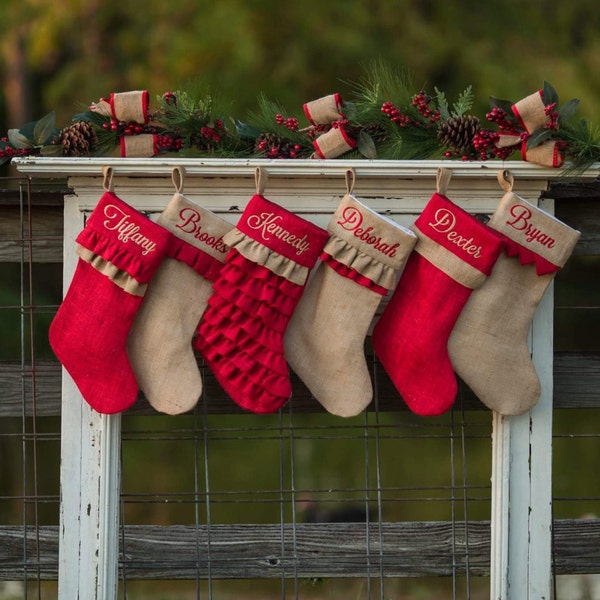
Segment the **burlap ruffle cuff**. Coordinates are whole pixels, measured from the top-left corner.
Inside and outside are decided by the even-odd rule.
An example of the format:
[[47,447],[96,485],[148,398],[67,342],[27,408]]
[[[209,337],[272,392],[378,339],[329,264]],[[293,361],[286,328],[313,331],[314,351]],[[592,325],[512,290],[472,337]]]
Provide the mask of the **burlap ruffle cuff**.
[[266,268],[273,273],[303,287],[307,280],[310,270],[294,261],[275,252],[259,242],[251,238],[236,228],[234,228],[223,237],[223,241],[232,249],[234,249],[247,259]]

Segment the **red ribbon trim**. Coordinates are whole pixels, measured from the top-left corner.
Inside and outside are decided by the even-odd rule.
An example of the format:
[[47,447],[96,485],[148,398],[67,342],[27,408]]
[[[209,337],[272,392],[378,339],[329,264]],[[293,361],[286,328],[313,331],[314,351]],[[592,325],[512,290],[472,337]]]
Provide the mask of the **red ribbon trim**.
[[349,279],[360,285],[369,289],[380,295],[385,296],[388,291],[385,287],[379,285],[367,277],[357,271],[338,261],[326,252],[321,253],[321,260],[340,275]]

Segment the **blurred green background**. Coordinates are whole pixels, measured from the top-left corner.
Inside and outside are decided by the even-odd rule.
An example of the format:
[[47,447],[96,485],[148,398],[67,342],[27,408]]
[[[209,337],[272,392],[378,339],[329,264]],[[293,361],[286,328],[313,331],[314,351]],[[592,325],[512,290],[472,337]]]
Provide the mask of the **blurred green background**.
[[[344,0],[285,2],[258,0],[181,0],[172,3],[161,0],[10,0],[0,3],[0,132],[56,110],[58,125],[66,125],[81,108],[113,92],[147,88],[153,96],[200,81],[231,103],[231,114],[242,116],[254,109],[260,93],[299,113],[304,102],[337,91],[345,95],[375,59],[409,70],[416,89],[440,88],[452,99],[471,84],[476,98],[474,112],[485,113],[490,95],[516,101],[551,81],[562,99],[581,98],[580,114],[596,124],[600,119],[600,11],[595,0],[571,2],[509,0],[502,3],[450,0]],[[204,478],[205,451],[210,452],[212,492],[224,501],[213,506],[214,522],[279,522],[278,494],[252,494],[290,484],[292,474],[279,472],[280,455],[288,465],[291,442],[280,443],[280,417],[211,416],[205,424],[201,414],[181,417],[127,417],[124,421],[123,488],[127,498],[122,512],[128,523],[193,523],[198,518],[193,500],[197,477]],[[382,415],[382,483],[403,501],[385,503],[384,520],[433,520],[450,518],[448,496],[451,450],[450,432],[457,426],[449,415],[424,423],[404,411]],[[315,490],[319,499],[353,498],[351,493],[334,491],[376,484],[374,439],[357,441],[364,431],[365,416],[343,423],[328,415],[295,416],[295,485],[298,490]],[[598,510],[599,411],[557,411],[554,480],[555,496],[572,499],[556,503],[556,517],[575,517]],[[556,349],[600,351],[598,260],[577,256],[557,278]],[[16,418],[0,422],[0,523],[23,523],[22,494],[33,493],[33,482],[21,480],[24,472],[31,472],[32,447],[22,442],[23,422]],[[466,416],[469,490],[469,519],[489,519],[490,414],[481,410]],[[40,524],[58,524],[59,420],[38,419],[37,494],[48,499],[39,506]],[[0,360],[18,360],[29,354],[20,341],[20,274],[18,265],[0,265]],[[60,266],[35,267],[34,303],[56,307],[61,294]],[[45,335],[54,311],[40,310],[33,324],[38,358],[52,358]],[[388,587],[389,597],[426,598],[437,585],[402,582]],[[328,439],[302,438],[302,428],[327,427]],[[209,446],[199,445],[197,432],[207,424],[213,432]],[[227,491],[247,490],[247,503],[227,502]],[[322,587],[302,588],[308,597],[337,597]],[[353,587],[347,597],[364,598],[364,591]],[[254,428],[256,440],[247,440],[247,428]],[[145,501],[144,494],[156,494],[156,502]],[[170,591],[159,597],[187,597]],[[465,506],[453,505],[461,516]],[[372,457],[367,471],[365,456]]]

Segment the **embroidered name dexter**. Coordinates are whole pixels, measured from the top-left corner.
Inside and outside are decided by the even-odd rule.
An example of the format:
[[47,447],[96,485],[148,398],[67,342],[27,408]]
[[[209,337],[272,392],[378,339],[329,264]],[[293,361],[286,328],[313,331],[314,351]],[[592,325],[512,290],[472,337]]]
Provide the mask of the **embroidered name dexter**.
[[506,224],[510,226],[515,230],[523,232],[527,243],[536,242],[551,249],[555,246],[555,239],[534,226],[530,221],[532,215],[532,211],[524,205],[517,204],[510,207],[510,213],[513,218],[506,221]]
[[175,226],[186,234],[190,234],[194,238],[221,253],[225,255],[228,251],[228,247],[223,241],[222,236],[217,238],[204,231],[200,223],[202,217],[200,213],[191,207],[186,207],[181,210],[179,214],[181,221]]
[[296,254],[301,255],[310,248],[310,243],[307,238],[307,234],[304,234],[301,238],[281,226],[280,221],[284,218],[274,213],[263,212],[259,215],[250,215],[246,221],[247,226],[260,232],[261,236],[266,242],[275,237],[296,249]]
[[141,233],[141,228],[130,220],[130,216],[115,205],[109,204],[104,207],[104,215],[108,218],[102,223],[107,230],[118,232],[118,240],[124,243],[132,242],[142,248],[142,255],[146,255],[154,251],[157,244]]
[[337,221],[337,224],[347,231],[352,232],[354,236],[369,245],[373,246],[374,249],[389,257],[394,257],[399,246],[399,243],[391,244],[384,242],[381,236],[377,236],[372,234],[374,226],[363,227],[363,215],[356,207],[348,206],[342,211],[341,219]]
[[473,237],[468,238],[459,234],[455,229],[456,221],[456,216],[449,209],[443,208],[439,208],[434,215],[434,221],[428,224],[436,231],[446,235],[447,239],[458,247],[462,249],[468,254],[476,258],[480,258],[482,254],[482,248],[474,243]]

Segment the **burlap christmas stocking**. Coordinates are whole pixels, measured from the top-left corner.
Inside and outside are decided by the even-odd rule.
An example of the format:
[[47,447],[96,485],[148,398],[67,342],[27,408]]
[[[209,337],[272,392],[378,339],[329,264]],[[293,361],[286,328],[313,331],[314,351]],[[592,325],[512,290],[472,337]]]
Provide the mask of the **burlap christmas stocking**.
[[566,262],[575,247],[580,234],[551,215],[524,200],[512,192],[513,178],[509,171],[500,171],[499,180],[506,192],[488,224],[503,235],[506,242],[506,252],[500,256],[489,278],[469,299],[450,336],[448,347],[451,361],[458,374],[487,407],[506,415],[518,415],[533,407],[540,397],[540,383],[528,350],[527,336],[537,306],[556,273]]
[[103,413],[117,413],[131,406],[137,398],[138,386],[126,352],[127,337],[146,290],[148,284],[163,258],[169,239],[168,232],[125,203],[110,191],[106,191],[89,218],[84,229],[77,237],[79,259],[73,279],[62,303],[50,327],[49,336],[51,347],[78,387],[86,401],[97,411]]
[[257,193],[249,202],[236,227],[223,238],[231,249],[219,277],[213,287],[214,292],[208,301],[208,307],[202,318],[194,345],[204,358],[222,387],[235,402],[245,409],[259,413],[275,412],[289,400],[291,393],[288,366],[284,357],[283,337],[292,314],[304,290],[308,275],[320,255],[328,236],[326,231],[264,198],[263,193]]
[[128,354],[139,385],[150,403],[156,410],[169,414],[178,414],[191,410],[197,403],[202,391],[202,381],[191,342],[212,291],[212,282],[217,279],[228,250],[222,237],[234,227],[213,213],[199,206],[178,192],[174,195],[157,222],[172,234],[166,257],[149,285],[146,296],[135,319],[128,342]]
[[461,311],[473,290],[482,285],[497,259],[503,244],[495,233],[440,193],[443,187],[438,180],[438,193],[434,194],[413,227],[418,239],[414,251],[410,256],[396,290],[374,329],[372,339],[375,352],[402,397],[412,411],[421,415],[438,415],[448,410],[453,404],[457,391],[457,383],[447,352],[448,337]]
[[416,237],[413,232],[371,210],[352,196],[350,188],[347,195],[343,198],[328,225],[330,236],[321,256],[321,261],[293,315],[285,336],[285,354],[290,365],[316,398],[330,413],[346,417],[357,415],[372,401],[373,390],[364,352],[364,343],[370,325],[383,296],[396,285],[398,273],[416,242]]

